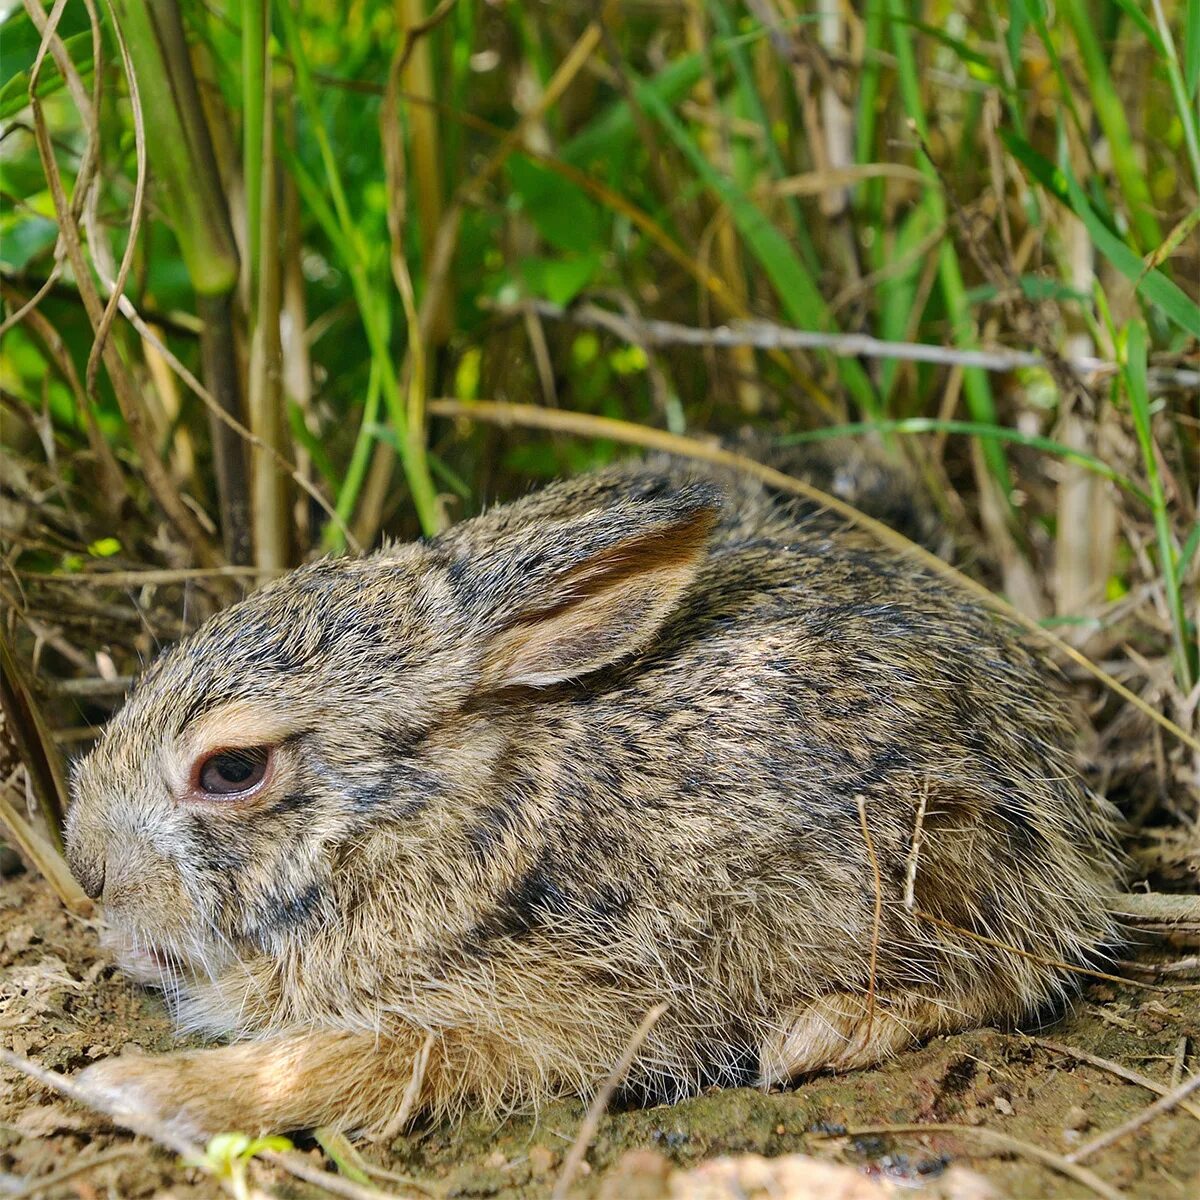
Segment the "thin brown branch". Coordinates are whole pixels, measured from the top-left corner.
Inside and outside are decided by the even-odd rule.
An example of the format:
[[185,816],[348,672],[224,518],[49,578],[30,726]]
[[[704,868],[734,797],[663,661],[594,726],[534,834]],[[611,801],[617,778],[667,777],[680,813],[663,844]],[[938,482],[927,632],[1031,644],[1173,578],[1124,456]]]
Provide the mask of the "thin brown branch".
[[[126,366],[110,338],[104,344],[102,356],[131,440],[138,454],[146,484],[155,501],[200,561],[207,565],[216,565],[217,556],[198,520],[176,491],[159,457],[143,416],[140,397]],[[50,43],[57,55],[63,43],[48,23],[38,58],[30,73],[29,92],[36,142],[66,250],[93,331],[100,329],[103,311],[83,250],[77,220],[67,199],[51,141],[43,107],[37,92],[45,46]],[[25,7],[35,22],[43,15],[35,0],[25,0]],[[72,68],[59,65],[65,77]],[[63,60],[69,62],[63,48]]]
[[91,1156],[78,1159],[73,1163],[62,1169],[36,1178],[29,1179],[25,1185],[12,1193],[4,1193],[7,1200],[31,1200],[36,1196],[53,1190],[83,1174],[111,1163],[132,1157],[137,1153],[133,1146],[119,1146]]
[[[115,1124],[150,1140],[180,1156],[187,1164],[207,1171],[236,1200],[237,1194],[229,1180],[212,1172],[203,1148],[174,1132],[168,1124],[153,1117],[130,1111],[59,1073],[51,1071],[28,1059],[4,1049],[0,1049],[0,1064],[23,1074],[49,1089],[84,1107],[108,1117]],[[311,1165],[299,1155],[267,1151],[257,1157],[280,1168],[293,1176],[347,1200],[405,1200],[393,1194],[359,1184]]]
[[[136,75],[126,41],[110,0],[106,0],[110,18],[110,25],[117,44],[126,78],[134,129],[136,167],[135,186],[126,247],[115,279],[104,279],[111,292],[96,329],[85,372],[85,386],[89,395],[94,392],[96,375],[101,361],[137,249],[139,233],[144,212],[148,160],[142,103]],[[94,24],[96,14],[91,12]],[[93,239],[94,246],[100,239]]]

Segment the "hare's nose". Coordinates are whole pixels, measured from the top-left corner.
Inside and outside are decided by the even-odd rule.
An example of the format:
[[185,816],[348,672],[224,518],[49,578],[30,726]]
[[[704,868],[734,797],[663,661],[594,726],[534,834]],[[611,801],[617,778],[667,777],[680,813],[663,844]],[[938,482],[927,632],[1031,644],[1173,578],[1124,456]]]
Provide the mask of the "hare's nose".
[[106,873],[103,853],[91,854],[83,851],[77,846],[68,846],[68,862],[72,872],[89,899],[98,900],[103,893]]

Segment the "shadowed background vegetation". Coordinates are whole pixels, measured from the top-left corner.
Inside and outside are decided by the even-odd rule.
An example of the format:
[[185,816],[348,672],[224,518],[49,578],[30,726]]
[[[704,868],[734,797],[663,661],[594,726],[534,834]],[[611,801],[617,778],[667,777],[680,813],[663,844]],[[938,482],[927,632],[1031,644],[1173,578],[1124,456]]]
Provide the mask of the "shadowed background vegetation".
[[[3,521],[9,724],[36,761],[34,791],[61,791],[52,743],[84,743],[144,659],[256,580],[312,556],[424,533],[541,480],[608,461],[651,428],[677,437],[801,441],[839,432],[877,442],[919,469],[965,570],[1095,659],[1184,730],[1196,728],[1200,334],[1200,0],[1017,0],[1007,7],[961,0],[838,2],[663,0],[603,4],[267,0],[23,0],[0,23]],[[1127,784],[1135,819],[1196,817],[1195,759],[1136,709],[1095,689],[1100,785]]]

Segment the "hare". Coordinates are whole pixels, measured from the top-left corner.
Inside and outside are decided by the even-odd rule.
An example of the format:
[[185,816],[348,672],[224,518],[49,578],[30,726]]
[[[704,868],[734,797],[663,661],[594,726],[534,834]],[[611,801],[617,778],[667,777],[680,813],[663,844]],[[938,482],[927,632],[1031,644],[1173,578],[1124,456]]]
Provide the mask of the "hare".
[[584,475],[463,522],[435,539],[307,565],[253,593],[160,657],[75,771],[67,834],[72,870],[104,908],[116,959],[135,978],[161,987],[181,1026],[231,1043],[158,1057],[122,1056],[89,1066],[80,1078],[125,1109],[157,1115],[185,1135],[330,1126],[391,1133],[413,1116],[531,1107],[553,1095],[591,1093],[607,1078],[651,1008],[667,1006],[638,1049],[624,1084],[634,1098],[670,1102],[710,1085],[782,1085],[808,1073],[869,1065],[935,1034],[1027,1017],[1071,994],[1070,966],[1094,961],[1116,937],[1104,903],[1119,870],[1109,813],[1075,773],[1071,726],[1047,665],[967,595],[811,506],[787,502],[756,483],[655,461]]

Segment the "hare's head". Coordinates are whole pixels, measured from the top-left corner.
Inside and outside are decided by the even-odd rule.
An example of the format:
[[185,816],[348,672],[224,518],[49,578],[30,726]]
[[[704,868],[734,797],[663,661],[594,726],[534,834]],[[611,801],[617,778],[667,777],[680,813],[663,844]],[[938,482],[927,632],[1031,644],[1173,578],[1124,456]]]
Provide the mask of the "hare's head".
[[547,686],[586,674],[645,647],[696,573],[721,494],[711,485],[661,483],[634,492],[598,489],[593,508],[556,518],[553,492],[463,524],[439,539],[390,549],[364,559],[333,559],[302,567],[217,616],[151,666],[91,753],[75,768],[67,834],[71,867],[90,896],[102,898],[122,966],[149,982],[215,973],[248,947],[264,953],[331,911],[331,872],[378,826],[419,828],[453,780],[457,764],[421,752],[431,735],[479,696]]

